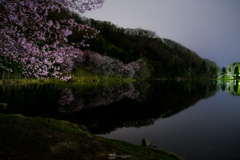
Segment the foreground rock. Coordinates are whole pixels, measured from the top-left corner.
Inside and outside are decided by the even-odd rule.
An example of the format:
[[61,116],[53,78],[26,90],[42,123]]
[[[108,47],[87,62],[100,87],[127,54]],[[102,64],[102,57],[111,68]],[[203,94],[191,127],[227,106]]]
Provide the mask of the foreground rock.
[[143,138],[142,141],[141,146],[142,146],[154,149],[159,149],[155,146],[152,146],[148,141],[147,139]]
[[146,147],[152,147],[152,145],[144,138],[143,138],[141,146],[142,145]]
[[46,118],[30,118],[19,115],[14,115],[12,114],[8,115],[0,113],[0,159],[29,159],[40,160],[45,159],[68,160],[95,159],[100,160],[109,159],[110,154],[120,155],[119,159],[125,155],[129,155],[124,159],[147,160],[154,160],[158,159],[167,160],[180,160],[181,158],[172,153],[168,153],[162,150],[157,150],[142,146],[137,146],[130,143],[116,140],[108,139],[92,135],[87,132],[85,127],[70,123],[66,121],[62,121]]

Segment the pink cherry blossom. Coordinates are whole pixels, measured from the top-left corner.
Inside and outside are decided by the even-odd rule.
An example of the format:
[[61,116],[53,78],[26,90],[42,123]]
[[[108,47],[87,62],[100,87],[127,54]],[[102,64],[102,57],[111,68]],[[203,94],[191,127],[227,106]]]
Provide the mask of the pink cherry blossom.
[[[75,50],[74,47],[80,45],[84,46],[86,41],[89,37],[88,32],[80,43],[73,44],[69,44],[67,38],[71,34],[73,29],[76,28],[83,31],[87,30],[88,31],[94,29],[87,25],[79,24],[72,19],[66,20],[49,20],[48,13],[51,12],[61,12],[60,8],[64,9],[69,11],[69,15],[73,10],[82,13],[99,8],[104,4],[104,0],[0,0],[0,7],[1,5],[0,15],[0,67],[8,71],[12,71],[12,69],[8,67],[12,61],[22,68],[23,72],[21,72],[27,76],[32,75],[37,78],[46,79],[50,77],[55,77],[65,81],[73,77],[70,75],[64,75],[65,71],[70,71],[69,66],[65,70],[61,68],[63,65],[67,66],[63,63],[69,64],[71,59],[75,58],[80,50]],[[93,34],[94,36],[100,31],[96,30]],[[59,64],[61,67],[56,67]]]

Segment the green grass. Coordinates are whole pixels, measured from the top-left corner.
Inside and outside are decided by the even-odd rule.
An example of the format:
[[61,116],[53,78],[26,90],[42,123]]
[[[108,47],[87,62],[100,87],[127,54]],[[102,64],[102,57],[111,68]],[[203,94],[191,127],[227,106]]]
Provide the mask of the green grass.
[[[124,77],[108,76],[104,76],[100,74],[95,74],[90,72],[83,69],[78,69],[73,72],[75,73],[72,74],[74,77],[66,82],[71,83],[75,83],[80,84],[78,83],[84,84],[99,83],[122,83],[126,83],[135,82],[136,80],[136,79]],[[53,77],[54,78],[52,78],[45,80],[31,78],[13,79],[0,79],[0,85],[7,84],[23,84],[30,83],[47,84],[52,83],[56,84],[60,84],[67,83],[60,80]]]
[[131,155],[131,158],[126,158],[129,159],[136,160],[140,159],[147,160],[153,160],[157,159],[168,160],[180,160],[181,158],[172,153],[168,153],[159,149],[152,149],[140,146],[134,145],[130,143],[122,141],[104,138],[92,135],[86,131],[86,127],[75,124],[65,121],[56,120],[48,118],[31,118],[13,114],[4,114],[0,113],[0,159],[37,159],[35,160],[46,159],[85,159],[90,160],[95,159],[99,160],[104,159],[108,159],[108,154],[127,155]]

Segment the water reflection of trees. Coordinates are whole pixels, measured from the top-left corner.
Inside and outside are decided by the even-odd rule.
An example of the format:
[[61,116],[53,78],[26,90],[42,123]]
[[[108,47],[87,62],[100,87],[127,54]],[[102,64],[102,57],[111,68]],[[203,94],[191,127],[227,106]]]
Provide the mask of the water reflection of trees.
[[58,102],[56,100],[58,96],[59,91],[60,90],[56,88],[56,85],[49,84],[49,85],[27,84],[23,85],[13,84],[15,85],[9,84],[5,84],[7,85],[0,85],[0,102],[5,103],[7,103],[8,108],[4,110],[0,110],[1,112],[8,113],[13,113],[22,114],[28,116],[37,116],[48,117],[49,115],[53,115],[57,109]]
[[84,106],[84,102],[85,100],[83,98],[79,97],[78,98],[74,96],[71,88],[65,88],[61,94],[60,99],[58,102],[60,106],[58,110],[58,111],[63,113],[68,112],[72,113],[75,112],[80,111]]
[[[127,127],[139,127],[143,126],[152,125],[157,119],[169,117],[178,113],[184,110],[197,103],[200,99],[205,99],[214,95],[218,91],[218,87],[216,81],[206,81],[202,82],[196,81],[182,81],[178,82],[174,81],[162,81],[150,83],[142,82],[133,86],[140,92],[137,99],[133,100],[128,98],[124,98],[118,102],[114,102],[105,106],[97,107],[89,109],[85,108],[81,112],[73,114],[67,118],[71,121],[85,125],[90,129],[92,133],[108,133],[118,128]],[[150,87],[146,90],[146,86]]]
[[[81,85],[75,86],[47,84],[43,85],[33,84],[17,85],[0,85],[0,103],[6,103],[8,106],[8,108],[2,111],[0,107],[1,112],[10,113],[18,113],[29,116],[53,117],[66,116],[67,113],[71,113],[79,111],[83,108],[88,109],[117,102],[124,98],[135,99],[139,98],[139,92],[135,89],[133,84],[111,84]],[[59,116],[59,112],[65,114],[65,115],[61,114]]]
[[0,107],[1,112],[10,113],[19,113],[28,116],[34,116],[49,117],[61,119],[66,119],[73,122],[85,125],[90,129],[92,133],[106,133],[122,127],[138,127],[152,125],[157,119],[169,117],[178,113],[188,108],[198,102],[199,100],[213,96],[218,90],[217,85],[215,81],[169,81],[147,82],[142,81],[134,84],[124,84],[120,85],[113,84],[93,85],[89,86],[83,85],[76,86],[49,85],[5,85],[0,86],[0,103],[7,103],[8,108],[2,111]]
[[59,111],[64,113],[67,112],[71,113],[73,112],[80,111],[82,108],[89,109],[100,106],[105,106],[115,102],[117,102],[125,98],[135,99],[139,97],[139,92],[135,89],[132,83],[128,83],[130,84],[118,85],[109,85],[105,84],[98,87],[94,87],[86,91],[85,93],[74,91],[73,92],[71,88],[65,88],[61,94],[60,100],[58,101],[60,105],[59,110]]
[[222,90],[222,91],[226,91],[226,92],[231,94],[235,96],[240,96],[240,81],[238,80],[231,80],[227,81],[220,81],[218,82]]
[[116,102],[124,98],[125,97],[132,99],[136,99],[139,95],[139,93],[134,87],[132,83],[128,83],[130,84],[122,85],[116,85],[112,86],[108,85],[107,86],[103,86],[100,88],[91,90],[91,91],[89,94],[89,100],[90,102],[89,107],[95,107],[103,105],[108,105],[114,102]]

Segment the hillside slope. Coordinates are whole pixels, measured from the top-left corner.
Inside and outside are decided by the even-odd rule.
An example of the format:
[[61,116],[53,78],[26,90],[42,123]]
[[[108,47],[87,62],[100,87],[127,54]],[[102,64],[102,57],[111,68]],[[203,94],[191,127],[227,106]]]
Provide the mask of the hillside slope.
[[[96,38],[89,38],[86,46],[76,45],[78,43],[82,42],[86,33],[90,37],[94,31],[88,30],[89,31],[83,30],[78,31],[78,28],[73,29],[72,34],[66,38],[68,38],[68,43],[75,44],[76,48],[80,48],[85,53],[78,53],[84,56],[73,62],[71,61],[67,61],[61,66],[63,70],[67,70],[67,75],[70,71],[76,75],[76,68],[78,69],[76,62],[81,63],[80,67],[96,74],[112,76],[114,71],[116,76],[124,76],[132,78],[200,78],[207,77],[209,78],[216,77],[219,69],[215,62],[202,58],[196,53],[178,43],[168,39],[159,38],[153,31],[145,30],[140,28],[134,29],[125,29],[117,26],[109,22],[103,22],[83,17],[76,13],[69,15],[68,11],[61,9],[61,13],[49,12],[47,19],[52,20],[73,19],[80,24],[87,24],[100,31]],[[15,77],[22,77],[17,74],[22,72],[22,69],[18,67],[19,65],[13,62],[5,65],[14,70]],[[102,66],[96,62],[96,59],[100,59],[109,63],[107,64],[101,64]],[[2,77],[5,77],[5,71],[1,70]],[[84,62],[80,61],[81,58],[84,59]],[[96,58],[91,59],[91,56]],[[9,72],[7,77],[10,77]],[[46,43],[53,43],[50,41]],[[112,68],[110,69],[106,70],[106,68]]]
[[[153,31],[145,30],[140,28],[134,29],[126,29],[119,27],[115,25],[110,22],[104,22],[91,19],[88,19],[77,14],[73,14],[73,18],[80,23],[85,23],[101,31],[97,38],[89,40],[90,47],[89,49],[95,52],[109,56],[120,60],[125,63],[135,61],[141,58],[147,63],[148,72],[151,72],[151,77],[162,78],[170,78],[183,77],[187,78],[202,77],[215,77],[219,69],[216,63],[209,60],[201,58],[197,53],[185,47],[178,43],[168,39],[159,38]],[[73,35],[69,36],[69,40],[73,42],[75,40],[79,39],[78,33]],[[82,47],[81,49],[87,49]]]

